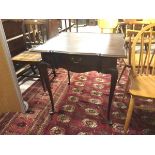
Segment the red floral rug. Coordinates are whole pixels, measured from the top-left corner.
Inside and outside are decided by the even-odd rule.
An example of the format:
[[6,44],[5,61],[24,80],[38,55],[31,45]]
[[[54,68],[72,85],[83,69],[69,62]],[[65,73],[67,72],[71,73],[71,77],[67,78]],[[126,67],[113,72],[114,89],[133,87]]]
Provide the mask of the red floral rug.
[[[40,81],[35,82],[32,86],[23,93],[23,97],[29,104],[29,109],[27,114],[19,113],[6,113],[0,116],[0,134],[29,135],[51,135],[55,134],[76,135],[105,135],[120,134],[124,134],[123,129],[124,124],[129,101],[129,97],[126,97],[122,103],[122,98],[128,74],[127,70],[119,83],[122,83],[116,86],[114,101],[113,101],[111,114],[112,116],[113,125],[109,126],[106,122],[107,107],[109,90],[110,86],[110,75],[102,74],[98,73],[94,71],[83,73],[71,73],[71,86],[68,85],[67,72],[63,69],[57,69],[57,76],[51,84],[54,100],[55,105],[56,113],[51,116],[49,112],[51,106],[49,101],[49,97],[47,93],[43,91]],[[155,112],[146,110],[135,109],[133,115],[128,134],[155,134]],[[150,100],[145,100],[139,99],[135,104],[143,103],[142,105],[149,103],[153,107]]]

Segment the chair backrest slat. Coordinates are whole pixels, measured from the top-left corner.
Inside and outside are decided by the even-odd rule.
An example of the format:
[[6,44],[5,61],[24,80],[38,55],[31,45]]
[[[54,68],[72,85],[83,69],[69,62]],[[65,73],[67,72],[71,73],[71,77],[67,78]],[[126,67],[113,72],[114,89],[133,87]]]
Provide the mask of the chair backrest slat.
[[[126,23],[126,27],[125,40],[125,44],[129,52],[128,55],[129,65],[131,65],[131,48],[133,41],[134,38],[143,27],[148,24],[149,23],[147,23],[140,21],[133,20],[131,21]],[[142,41],[140,37],[139,39],[139,43]],[[139,70],[140,72],[140,67]]]
[[150,64],[152,64],[153,61],[153,64],[152,75],[155,75],[155,59],[154,54],[155,56],[155,50],[153,50],[153,51]]
[[30,25],[27,26],[28,36],[26,37],[28,41],[32,42],[31,33],[31,29]]
[[141,49],[140,55],[138,69],[138,73],[141,73],[142,75],[143,69],[143,59],[144,47],[143,49],[144,45],[144,35],[142,35],[141,38],[141,47],[140,51]]
[[46,20],[24,20],[23,23],[22,27],[24,40],[25,41],[26,49],[28,49],[43,43],[48,39],[48,21]]
[[[155,72],[155,40],[154,38],[155,34],[154,29],[155,31],[155,24],[150,24],[141,29],[135,37],[133,41],[131,52],[131,64],[133,72],[136,75],[142,75],[144,74],[146,75],[153,74],[154,76]],[[140,50],[138,51],[139,55],[140,56],[136,57],[136,49],[137,45],[140,46]],[[138,64],[136,63],[137,61],[138,58]],[[141,40],[141,42],[138,41]]]
[[150,56],[151,50],[151,46],[152,40],[151,42],[152,38],[152,28],[150,28],[150,33],[148,37],[149,37],[148,47],[147,54],[148,54],[147,58],[147,62],[146,75],[148,75],[150,70]]
[[153,56],[151,56],[150,65],[152,65],[152,75],[155,75],[155,50],[153,50],[151,55]]

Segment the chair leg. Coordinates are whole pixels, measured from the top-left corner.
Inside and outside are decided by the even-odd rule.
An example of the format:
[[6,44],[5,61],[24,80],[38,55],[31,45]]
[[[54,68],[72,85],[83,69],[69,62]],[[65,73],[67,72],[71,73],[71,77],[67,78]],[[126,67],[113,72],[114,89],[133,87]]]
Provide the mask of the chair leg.
[[122,101],[124,100],[125,96],[126,95],[128,90],[129,90],[130,80],[130,74],[129,72],[129,76],[127,80],[127,84],[126,82],[124,93]]
[[123,68],[118,80],[118,84],[119,83],[122,76],[127,66],[126,64]]
[[129,106],[127,113],[127,115],[125,123],[124,130],[125,134],[126,134],[131,120],[132,112],[133,114],[134,104],[134,97],[131,95]]
[[31,69],[35,76],[36,72],[34,68],[34,65],[30,65],[31,67]]

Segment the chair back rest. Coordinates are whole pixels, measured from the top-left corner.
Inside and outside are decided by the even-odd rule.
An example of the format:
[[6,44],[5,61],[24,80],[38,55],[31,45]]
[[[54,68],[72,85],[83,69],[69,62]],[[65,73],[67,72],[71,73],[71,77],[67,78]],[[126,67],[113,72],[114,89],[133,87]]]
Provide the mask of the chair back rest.
[[48,41],[48,20],[23,20],[22,28],[24,41],[26,46],[26,49],[29,49],[36,46],[40,44],[43,44],[47,39]]
[[[131,48],[134,38],[143,28],[144,27],[148,25],[148,22],[140,21],[132,20],[134,21],[128,21],[126,24],[125,40],[128,42],[128,53],[127,51],[128,55],[129,65],[131,65]],[[141,40],[140,42],[140,37],[137,43],[137,44],[139,43],[140,45]]]
[[127,21],[126,26],[125,30],[126,30],[125,34],[126,38],[128,36],[132,36],[132,37],[136,36],[137,32],[141,30],[141,29],[149,24],[148,22],[140,21],[133,21],[131,22],[132,21],[128,22]]
[[[150,24],[141,29],[135,37],[132,44],[131,49],[131,62],[132,70],[135,76],[136,75],[148,75],[150,74],[155,75],[155,30],[155,24]],[[136,58],[137,50],[137,46],[139,50],[138,51],[139,56],[137,57]]]

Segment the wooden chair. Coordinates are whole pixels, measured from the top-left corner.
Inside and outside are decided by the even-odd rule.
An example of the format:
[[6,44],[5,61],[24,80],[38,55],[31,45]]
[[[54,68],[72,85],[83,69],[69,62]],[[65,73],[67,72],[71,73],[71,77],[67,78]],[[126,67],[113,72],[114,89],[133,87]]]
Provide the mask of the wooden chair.
[[[155,34],[154,32],[155,24],[150,24],[143,28],[136,36],[133,41],[133,43],[131,49],[131,64],[130,81],[130,85],[129,92],[131,96],[130,99],[127,115],[124,128],[124,132],[127,133],[128,129],[131,119],[134,107],[135,107],[135,98],[138,97],[145,98],[149,98],[153,100],[155,99],[155,46],[154,42]],[[139,56],[137,59],[136,54],[136,49],[137,45],[140,46]],[[145,47],[145,41],[146,37],[148,40],[148,45],[146,49]],[[137,63],[138,61],[138,65]]]
[[[133,41],[135,37],[141,29],[147,25],[149,24],[147,22],[139,21],[130,21],[129,23],[129,20],[127,24],[126,24],[125,37],[125,43],[124,45],[127,52],[127,57],[128,58],[124,59],[123,58],[124,66],[120,75],[118,79],[118,83],[119,83],[122,76],[126,68],[129,67],[130,69],[131,65],[131,48]],[[144,41],[145,48],[147,48],[148,40],[149,39],[145,38]],[[137,60],[139,56],[138,52],[136,55],[137,59],[135,60]],[[138,41],[138,44],[142,43],[141,42],[140,38]],[[137,49],[138,51],[138,48]]]
[[71,30],[74,24],[73,24],[71,19],[59,19],[60,26],[59,29],[59,33],[63,32],[67,32],[69,30],[70,33],[71,31]]
[[[39,69],[39,65],[42,60],[41,55],[40,53],[30,52],[29,49],[44,43],[47,39],[48,41],[48,21],[46,20],[24,20],[22,25],[23,37],[26,48],[26,51],[23,52],[13,57],[12,59],[15,65],[25,65],[18,71],[17,72],[17,77],[22,76],[30,77],[34,77],[41,78],[40,76],[40,72],[39,71],[39,76],[37,75],[35,70],[36,68]],[[31,69],[34,74],[33,75],[25,74]],[[54,70],[54,74],[55,76],[55,72]]]
[[134,20],[136,21],[127,21],[125,24],[125,28],[126,26],[125,31],[125,47],[128,48],[129,41],[130,42],[132,43],[135,36],[136,36],[137,32],[138,32],[144,27],[150,23],[146,21],[140,21]]
[[22,26],[22,28],[24,40],[27,50],[36,46],[42,44],[47,40],[48,40],[48,20],[24,20]]
[[110,19],[98,19],[98,25],[101,30],[101,33],[115,33],[117,28],[118,23],[118,19],[108,20]]

